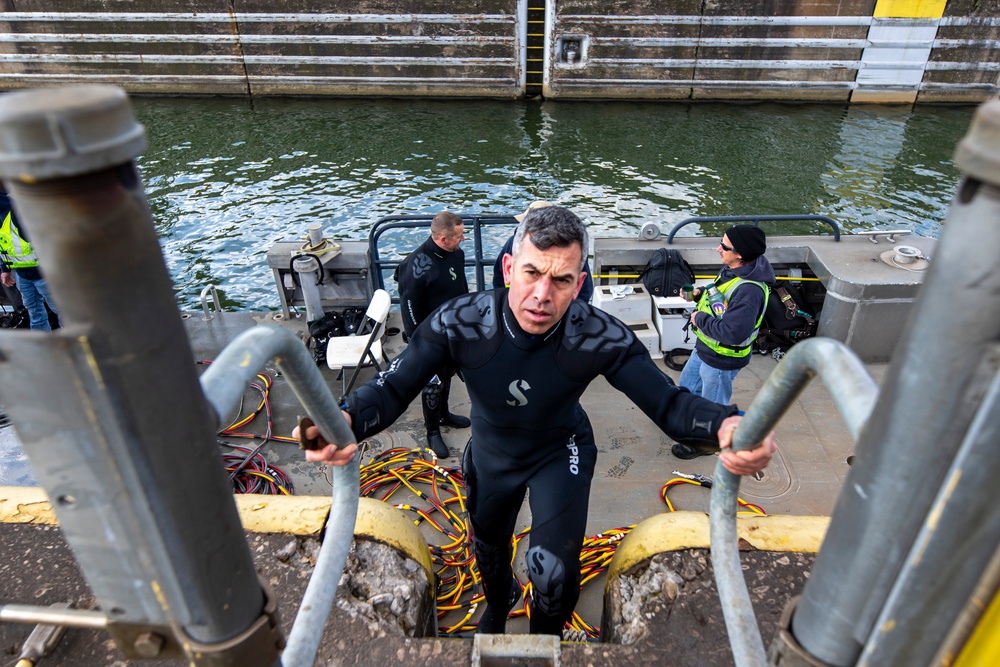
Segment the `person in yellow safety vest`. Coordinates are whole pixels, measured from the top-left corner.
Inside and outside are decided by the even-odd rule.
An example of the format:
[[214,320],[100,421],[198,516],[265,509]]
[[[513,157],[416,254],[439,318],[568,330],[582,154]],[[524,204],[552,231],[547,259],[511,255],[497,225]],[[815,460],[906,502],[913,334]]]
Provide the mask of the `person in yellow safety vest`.
[[56,307],[38,267],[38,262],[26,234],[18,225],[7,191],[0,190],[0,215],[2,219],[0,226],[0,280],[7,287],[16,286],[28,311],[31,329],[51,331],[46,304],[56,314]]
[[[763,255],[766,250],[766,238],[763,231],[753,225],[738,225],[728,228],[717,248],[724,267],[715,280],[715,285],[725,300],[725,309],[721,316],[713,313],[706,290],[697,289],[694,293],[698,307],[689,317],[696,337],[695,347],[679,378],[679,384],[693,393],[728,406],[732,395],[732,383],[738,372],[750,362],[752,346],[762,322],[769,294],[769,285],[775,283],[774,269]],[[706,452],[675,443],[671,452],[680,459],[692,459]]]

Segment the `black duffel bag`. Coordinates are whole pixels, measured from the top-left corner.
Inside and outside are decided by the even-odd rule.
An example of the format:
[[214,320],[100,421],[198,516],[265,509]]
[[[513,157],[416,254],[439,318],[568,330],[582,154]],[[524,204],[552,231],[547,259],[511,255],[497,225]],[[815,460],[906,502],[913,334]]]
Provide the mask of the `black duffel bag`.
[[640,278],[649,293],[655,297],[674,297],[679,296],[681,287],[686,284],[694,284],[694,273],[689,264],[677,249],[658,248],[654,254],[640,274]]

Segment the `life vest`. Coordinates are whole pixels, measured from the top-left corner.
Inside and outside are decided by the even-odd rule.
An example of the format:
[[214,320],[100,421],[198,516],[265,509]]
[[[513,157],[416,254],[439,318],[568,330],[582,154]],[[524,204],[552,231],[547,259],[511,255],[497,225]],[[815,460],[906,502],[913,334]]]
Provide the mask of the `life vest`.
[[25,268],[38,266],[38,261],[30,243],[22,239],[12,220],[12,214],[8,212],[0,229],[0,253],[3,257],[5,263],[11,268]]
[[[765,284],[757,281],[747,280],[739,277],[735,277],[721,285],[717,285],[717,290],[729,301],[728,296],[739,287],[744,284],[751,284],[756,285],[764,291],[764,306],[749,337],[737,346],[727,346],[709,337],[700,328],[693,329],[697,338],[719,355],[738,358],[748,356],[752,349],[752,343],[757,338],[759,330],[762,324],[769,296],[769,287]],[[702,294],[698,304],[698,310],[714,317],[707,295],[707,289]]]

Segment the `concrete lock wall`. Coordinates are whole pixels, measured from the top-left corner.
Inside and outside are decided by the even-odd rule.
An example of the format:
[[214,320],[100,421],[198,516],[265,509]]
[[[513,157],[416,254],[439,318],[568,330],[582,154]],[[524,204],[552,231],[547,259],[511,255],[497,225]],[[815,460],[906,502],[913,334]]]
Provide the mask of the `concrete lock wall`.
[[503,98],[540,95],[562,99],[767,100],[882,102],[980,102],[1000,95],[1000,4],[975,0],[483,0],[470,6],[433,0],[415,0],[404,5],[392,0],[169,0],[0,0],[0,90],[72,83],[112,83],[134,93],[182,94],[349,96],[469,96]]

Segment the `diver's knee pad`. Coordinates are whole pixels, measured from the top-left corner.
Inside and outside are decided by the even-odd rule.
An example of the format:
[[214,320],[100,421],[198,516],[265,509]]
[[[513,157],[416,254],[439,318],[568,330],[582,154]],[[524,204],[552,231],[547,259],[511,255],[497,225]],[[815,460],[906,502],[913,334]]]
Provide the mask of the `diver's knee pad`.
[[533,588],[532,601],[533,607],[547,616],[566,617],[572,612],[579,594],[578,587],[573,572],[569,571],[561,559],[551,552],[542,547],[532,547],[526,554],[528,573]]

